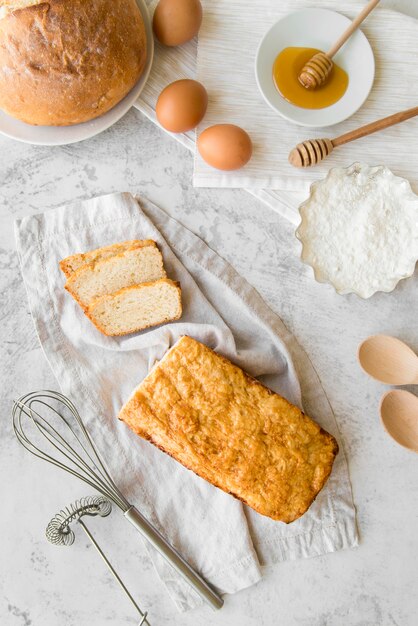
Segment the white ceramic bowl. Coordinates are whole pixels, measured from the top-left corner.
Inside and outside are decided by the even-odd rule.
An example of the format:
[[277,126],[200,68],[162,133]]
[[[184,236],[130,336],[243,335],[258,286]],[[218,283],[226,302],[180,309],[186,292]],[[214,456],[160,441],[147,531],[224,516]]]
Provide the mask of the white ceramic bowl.
[[[302,245],[301,260],[312,268],[317,282],[331,284],[340,295],[352,293],[366,300],[377,292],[391,292],[399,281],[413,276],[418,258],[418,196],[412,191],[409,181],[393,174],[385,165],[369,166],[363,163],[355,163],[345,168],[339,167],[331,168],[325,178],[311,184],[309,197],[298,207],[301,221],[295,233]],[[344,189],[336,189],[336,180],[344,179]],[[358,181],[357,190],[351,184]],[[373,191],[375,200],[371,201]]]
[[273,81],[273,65],[277,56],[284,48],[292,46],[311,47],[326,51],[351,22],[348,18],[336,12],[324,9],[311,8],[298,11],[287,15],[271,27],[262,40],[257,51],[255,66],[256,81],[260,91],[267,103],[283,117],[299,125],[309,127],[324,127],[339,123],[351,116],[360,108],[368,96],[374,80],[375,66],[373,52],[367,39],[361,31],[357,30],[334,58],[335,62],[349,74],[349,85],[343,97],[333,105],[322,109],[305,109],[291,104],[280,95]]
[[115,106],[108,112],[93,120],[72,126],[36,126],[27,124],[12,117],[0,110],[0,133],[16,140],[30,144],[51,146],[56,145],[64,145],[78,142],[92,137],[102,132],[118,121],[122,116],[126,114],[136,101],[145,85],[150,73],[154,52],[154,42],[151,21],[145,0],[137,0],[145,26],[147,41],[147,61],[143,72],[139,80],[129,93]]

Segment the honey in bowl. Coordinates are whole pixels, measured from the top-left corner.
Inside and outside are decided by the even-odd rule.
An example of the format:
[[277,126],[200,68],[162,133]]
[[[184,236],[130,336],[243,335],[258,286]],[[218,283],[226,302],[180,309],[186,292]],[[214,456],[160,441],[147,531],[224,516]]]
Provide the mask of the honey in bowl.
[[298,76],[306,62],[310,60],[319,50],[314,48],[294,47],[289,47],[282,50],[276,58],[273,68],[273,76],[275,85],[282,97],[291,103],[297,106],[308,109],[320,109],[330,106],[338,101],[344,94],[347,88],[349,80],[348,75],[345,71],[334,63],[329,76],[325,84],[314,90],[308,90],[299,83]]

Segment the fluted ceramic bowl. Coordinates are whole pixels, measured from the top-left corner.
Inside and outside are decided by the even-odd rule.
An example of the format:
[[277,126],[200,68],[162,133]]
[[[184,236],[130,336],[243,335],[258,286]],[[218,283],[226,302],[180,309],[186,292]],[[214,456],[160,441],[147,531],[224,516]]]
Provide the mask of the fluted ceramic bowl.
[[[311,184],[309,197],[299,207],[301,221],[296,231],[296,236],[302,244],[301,260],[312,268],[315,278],[318,282],[331,284],[339,294],[353,293],[362,298],[368,298],[377,292],[391,292],[400,281],[413,275],[418,257],[418,197],[412,190],[409,181],[392,173],[385,165],[371,166],[361,163],[355,163],[346,168],[337,167],[330,169],[326,177]],[[343,187],[338,190],[337,183],[342,182]],[[350,205],[347,200],[350,196],[353,201]],[[393,192],[392,203],[388,200]]]

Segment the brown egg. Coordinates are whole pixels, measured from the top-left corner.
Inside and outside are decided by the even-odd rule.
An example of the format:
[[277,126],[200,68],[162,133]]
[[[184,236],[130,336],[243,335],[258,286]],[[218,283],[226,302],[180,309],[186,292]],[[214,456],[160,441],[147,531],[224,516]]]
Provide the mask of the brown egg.
[[244,130],[237,126],[230,124],[219,124],[208,128],[201,133],[197,141],[197,146],[200,154],[205,161],[211,166],[220,170],[235,170],[244,166],[250,159],[252,155],[252,143],[250,137]]
[[176,133],[185,132],[196,127],[203,118],[206,112],[208,101],[208,96],[206,90],[202,84],[196,81],[189,79],[182,79],[169,84],[161,93],[157,101],[156,108],[156,113],[158,121],[166,130]]
[[156,38],[163,44],[167,46],[176,46],[181,45],[190,40],[197,35],[201,25],[202,19],[202,7],[199,0],[160,0],[155,10],[153,20],[153,28]]

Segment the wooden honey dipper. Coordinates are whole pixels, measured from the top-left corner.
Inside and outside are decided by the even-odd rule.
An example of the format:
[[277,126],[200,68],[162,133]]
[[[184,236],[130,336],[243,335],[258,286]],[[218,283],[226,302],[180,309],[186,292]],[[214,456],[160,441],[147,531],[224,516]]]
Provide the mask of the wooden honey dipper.
[[334,139],[311,139],[298,144],[290,153],[288,159],[290,164],[298,168],[316,165],[332,152],[334,148],[384,129],[409,119],[418,115],[418,106],[417,106],[373,122],[344,134]]
[[320,52],[314,55],[304,66],[298,77],[299,82],[307,89],[316,89],[326,81],[333,66],[332,58],[339,50],[381,0],[370,0],[354,21],[350,25],[346,30],[334,44],[327,53]]

